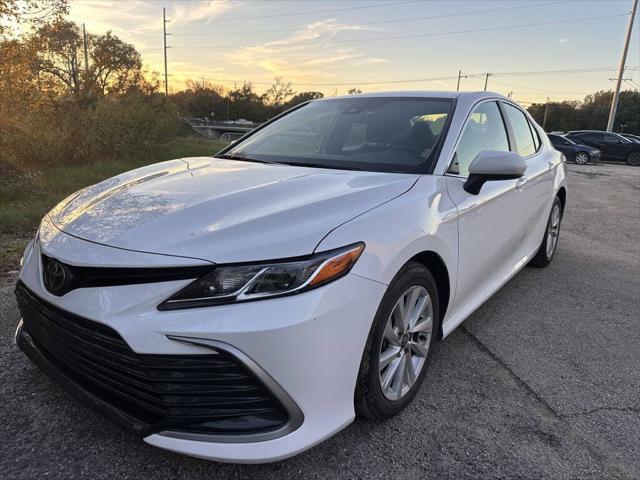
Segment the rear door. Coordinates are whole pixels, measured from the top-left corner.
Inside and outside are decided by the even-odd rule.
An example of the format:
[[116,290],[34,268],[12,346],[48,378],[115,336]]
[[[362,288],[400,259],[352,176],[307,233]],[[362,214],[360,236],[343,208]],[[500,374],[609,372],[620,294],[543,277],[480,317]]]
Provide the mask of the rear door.
[[629,151],[629,144],[621,140],[621,138],[614,134],[608,133],[603,133],[603,142],[610,158],[613,158],[618,160],[622,160],[626,159],[627,152]]
[[504,111],[512,139],[512,150],[518,153],[525,159],[527,166],[524,176],[518,180],[517,185],[526,207],[527,225],[525,243],[525,253],[530,254],[538,248],[542,240],[553,199],[555,164],[553,152],[542,149],[538,131],[521,108],[504,101],[500,104]]
[[477,299],[482,301],[495,291],[516,269],[524,254],[523,247],[527,224],[525,204],[521,193],[516,186],[517,179],[485,182],[477,196],[467,192],[462,188],[468,176],[468,166],[481,150],[510,150],[509,138],[502,114],[497,101],[483,101],[477,105],[468,117],[446,176],[448,193],[458,209],[459,253],[458,282],[451,310],[454,315]]

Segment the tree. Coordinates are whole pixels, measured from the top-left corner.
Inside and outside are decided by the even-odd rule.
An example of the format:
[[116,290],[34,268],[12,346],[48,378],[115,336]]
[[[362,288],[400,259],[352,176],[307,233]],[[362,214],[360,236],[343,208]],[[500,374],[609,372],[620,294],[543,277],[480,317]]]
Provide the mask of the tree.
[[263,102],[264,95],[260,96],[255,93],[253,89],[253,85],[249,82],[245,82],[241,88],[230,91],[227,96],[230,112],[229,117],[233,119],[243,118],[258,122],[263,122],[272,116],[272,111]]
[[23,24],[29,24],[32,26],[37,26],[48,21],[55,20],[60,20],[62,16],[67,14],[69,10],[69,0],[0,0],[0,36],[15,34],[19,26]]
[[187,89],[171,95],[171,100],[176,104],[179,114],[185,117],[196,117],[200,118],[211,117],[217,119],[222,119],[226,118],[227,101],[224,97],[224,87],[206,82],[198,82],[190,79],[186,81]]
[[[613,93],[609,91],[600,91],[586,96],[583,102],[573,100],[569,101],[543,103],[531,105],[528,110],[539,124],[543,126],[545,111],[547,111],[546,131],[566,131],[582,129],[588,129],[605,130]],[[614,130],[640,134],[640,93],[636,90],[628,90],[621,92],[614,126]]]
[[284,104],[284,110],[286,110],[302,103],[312,100],[319,99],[324,97],[323,93],[315,91],[309,91],[307,92],[301,92],[295,95],[289,100]]
[[349,95],[354,94],[358,94],[362,93],[362,90],[356,87],[354,87],[350,89],[349,88],[348,93]]
[[28,40],[37,52],[37,69],[40,76],[53,78],[58,85],[60,91],[75,96],[94,94],[95,95],[121,94],[138,87],[149,87],[145,84],[141,57],[133,45],[124,42],[109,31],[103,35],[87,35],[89,64],[86,70],[83,64],[83,38],[78,24],[67,21],[58,21],[43,26]]
[[281,110],[282,105],[285,103],[286,99],[295,93],[290,82],[285,82],[281,77],[277,77],[272,85],[263,95],[265,102],[273,107],[276,111]]
[[28,42],[37,53],[36,58],[38,73],[43,76],[49,76],[56,80],[63,91],[72,94],[79,95],[81,88],[81,80],[80,67],[82,59],[82,39],[80,31],[76,24],[66,21],[60,21],[42,26],[38,31]]
[[103,95],[111,93],[123,93],[139,85],[143,78],[141,57],[133,45],[124,42],[109,31],[103,35],[91,35],[89,53],[90,65],[86,80],[93,83]]

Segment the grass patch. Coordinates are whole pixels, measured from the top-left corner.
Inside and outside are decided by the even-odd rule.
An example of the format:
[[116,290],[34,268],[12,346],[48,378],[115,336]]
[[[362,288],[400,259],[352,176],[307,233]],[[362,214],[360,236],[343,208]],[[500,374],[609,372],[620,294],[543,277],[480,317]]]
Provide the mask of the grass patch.
[[56,204],[68,195],[82,188],[131,169],[157,162],[176,158],[213,155],[222,148],[223,144],[201,137],[180,137],[166,144],[161,155],[151,160],[141,160],[125,161],[121,160],[98,162],[85,165],[61,166],[52,167],[45,170],[14,175],[0,180],[0,273],[17,269],[18,262],[25,245],[34,233],[42,217]]

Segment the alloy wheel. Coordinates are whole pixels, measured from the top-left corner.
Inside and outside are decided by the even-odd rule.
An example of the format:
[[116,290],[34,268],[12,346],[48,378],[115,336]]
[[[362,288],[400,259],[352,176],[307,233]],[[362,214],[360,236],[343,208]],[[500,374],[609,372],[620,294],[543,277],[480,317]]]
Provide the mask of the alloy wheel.
[[406,395],[417,381],[426,362],[433,330],[433,303],[427,290],[421,286],[412,286],[401,295],[388,318],[380,347],[379,366],[379,379],[382,392],[388,400],[397,401]]
[[580,152],[576,154],[575,159],[575,163],[581,165],[588,163],[589,159],[589,155],[584,152]]
[[547,236],[546,249],[547,258],[551,258],[556,248],[559,234],[561,218],[561,207],[558,203],[554,204],[547,232]]

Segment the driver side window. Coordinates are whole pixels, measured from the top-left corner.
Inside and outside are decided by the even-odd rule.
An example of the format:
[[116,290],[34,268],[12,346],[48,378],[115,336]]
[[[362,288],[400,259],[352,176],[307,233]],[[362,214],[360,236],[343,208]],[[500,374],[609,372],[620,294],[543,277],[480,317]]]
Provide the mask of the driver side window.
[[509,143],[503,119],[498,106],[495,101],[481,103],[473,110],[468,119],[448,172],[468,177],[468,167],[473,160],[481,151],[492,150],[509,151]]

